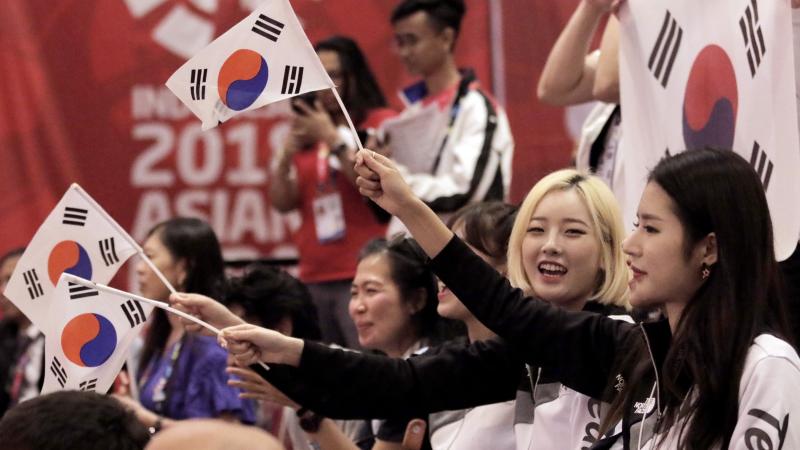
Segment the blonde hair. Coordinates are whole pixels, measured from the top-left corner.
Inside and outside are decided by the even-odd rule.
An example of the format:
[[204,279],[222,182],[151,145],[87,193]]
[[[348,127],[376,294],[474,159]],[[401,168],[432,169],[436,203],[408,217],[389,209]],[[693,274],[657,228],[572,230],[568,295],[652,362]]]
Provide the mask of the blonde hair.
[[611,191],[605,183],[597,177],[572,169],[564,169],[552,173],[541,179],[530,191],[521,205],[512,229],[508,250],[508,276],[511,284],[530,294],[535,294],[524,267],[521,251],[523,240],[527,232],[530,220],[537,206],[546,195],[554,191],[574,190],[582,200],[589,212],[592,228],[601,251],[600,272],[598,276],[598,284],[589,299],[604,304],[612,304],[629,309],[627,285],[628,281],[628,271],[622,249],[624,230],[618,204]]

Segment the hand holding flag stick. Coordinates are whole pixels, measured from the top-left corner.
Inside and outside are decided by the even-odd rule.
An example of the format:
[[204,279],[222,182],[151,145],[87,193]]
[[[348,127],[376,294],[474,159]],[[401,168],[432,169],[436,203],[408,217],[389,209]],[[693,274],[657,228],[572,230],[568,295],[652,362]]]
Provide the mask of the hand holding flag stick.
[[215,335],[220,335],[220,330],[209,324],[189,314],[172,307],[167,303],[150,299],[133,294],[98,283],[91,281],[65,273],[64,276],[69,282],[87,287],[96,289],[100,291],[118,295],[136,300],[143,303],[149,304],[179,316],[182,318],[197,324],[210,331]]
[[[68,274],[63,274],[63,277],[71,283],[124,297],[157,307],[180,317],[186,320],[202,327],[219,337],[222,337],[222,331],[210,324],[192,315],[171,306],[167,303],[150,299],[133,294]],[[258,361],[253,361],[267,370],[269,370],[268,366],[262,362]],[[192,294],[184,295],[185,299]],[[224,338],[219,341],[225,343]]]

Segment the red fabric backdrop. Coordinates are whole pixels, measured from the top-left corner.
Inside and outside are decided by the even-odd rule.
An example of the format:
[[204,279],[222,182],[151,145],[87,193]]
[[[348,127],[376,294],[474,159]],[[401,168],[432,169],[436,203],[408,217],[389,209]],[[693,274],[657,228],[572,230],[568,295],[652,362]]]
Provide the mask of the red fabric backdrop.
[[[172,215],[195,215],[209,220],[219,235],[229,257],[280,256],[291,252],[286,244],[293,221],[274,212],[269,206],[265,188],[270,149],[285,131],[286,105],[274,105],[203,134],[197,121],[162,84],[187,59],[157,36],[175,37],[188,31],[170,27],[172,15],[183,12],[218,35],[249,13],[246,0],[5,0],[0,20],[0,230],[0,252],[26,244],[70,182],[78,182],[133,236],[139,240],[151,225]],[[535,98],[535,86],[546,55],[576,1],[498,0],[502,5],[504,77],[506,104],[517,143],[512,197],[517,202],[540,176],[568,163],[572,143],[565,130],[562,110],[541,105]],[[294,0],[293,4],[312,41],[337,33],[353,36],[364,49],[388,97],[399,107],[393,92],[410,81],[391,49],[391,29],[387,20],[395,1],[338,0],[334,1]],[[492,88],[490,5],[486,0],[471,0],[458,47],[459,64],[475,68],[485,87]]]

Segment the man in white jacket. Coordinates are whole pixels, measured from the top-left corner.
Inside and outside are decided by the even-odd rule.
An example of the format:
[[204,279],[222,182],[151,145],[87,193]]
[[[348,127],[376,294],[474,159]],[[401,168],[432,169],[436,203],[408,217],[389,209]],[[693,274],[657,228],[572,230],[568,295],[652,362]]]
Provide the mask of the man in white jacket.
[[406,179],[415,193],[441,215],[447,215],[470,203],[488,200],[505,200],[510,186],[513,142],[507,118],[502,108],[481,89],[471,71],[458,71],[453,52],[465,9],[464,0],[403,0],[395,9],[391,18],[393,24],[397,51],[409,72],[422,77],[421,81],[403,90],[401,96],[407,107],[402,116],[412,116],[425,109],[432,119],[425,121],[426,131],[417,130],[432,141],[420,143],[420,148],[430,153],[419,157],[426,162],[416,167],[411,167]]

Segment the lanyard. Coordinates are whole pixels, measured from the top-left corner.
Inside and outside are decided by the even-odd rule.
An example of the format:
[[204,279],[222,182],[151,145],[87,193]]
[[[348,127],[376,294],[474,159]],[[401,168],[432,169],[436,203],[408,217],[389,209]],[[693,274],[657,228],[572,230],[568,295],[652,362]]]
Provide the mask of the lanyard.
[[316,166],[317,186],[319,191],[332,190],[334,189],[335,176],[335,172],[330,168],[329,157],[331,153],[329,148],[326,143],[321,143],[318,145]]
[[173,374],[176,362],[180,354],[184,338],[181,338],[178,342],[174,344],[172,352],[171,351],[170,361],[163,374],[154,387],[153,392],[154,409],[159,415],[163,415],[166,402],[168,397],[167,392],[167,386]]

